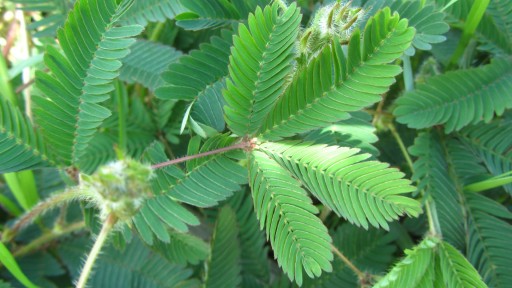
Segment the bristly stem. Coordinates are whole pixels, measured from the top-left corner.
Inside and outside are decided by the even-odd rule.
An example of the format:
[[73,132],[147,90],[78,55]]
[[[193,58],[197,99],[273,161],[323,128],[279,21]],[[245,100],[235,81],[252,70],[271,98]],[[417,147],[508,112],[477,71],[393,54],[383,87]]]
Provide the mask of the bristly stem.
[[3,237],[2,241],[8,241],[14,237],[19,231],[21,229],[33,221],[34,219],[48,211],[62,204],[76,199],[82,198],[86,198],[90,195],[86,192],[75,189],[71,189],[62,193],[55,194],[55,195],[40,203],[35,206],[18,220],[14,225],[12,229],[5,233],[7,234]]
[[85,264],[83,268],[78,281],[75,288],[82,288],[86,287],[87,281],[92,271],[93,266],[97,259],[100,252],[117,220],[116,215],[110,214],[107,218],[100,232],[97,237],[95,242],[88,256]]
[[167,166],[173,165],[195,159],[209,156],[229,151],[239,149],[250,149],[253,143],[249,140],[245,140],[241,142],[230,146],[229,146],[213,150],[192,155],[190,155],[175,159],[160,163],[151,166],[152,169],[156,169],[161,168]]
[[360,270],[344,255],[332,244],[331,243],[331,248],[334,253],[354,272],[357,276],[359,280],[361,280],[365,279],[365,273]]

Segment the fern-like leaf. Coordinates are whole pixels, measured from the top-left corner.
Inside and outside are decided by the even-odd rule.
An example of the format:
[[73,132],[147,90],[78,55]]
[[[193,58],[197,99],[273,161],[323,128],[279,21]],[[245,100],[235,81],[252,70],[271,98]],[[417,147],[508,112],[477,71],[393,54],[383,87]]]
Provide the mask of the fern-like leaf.
[[[120,251],[111,246],[105,248],[95,264],[95,273],[92,274],[89,280],[90,287],[140,287],[149,288],[172,287],[181,287],[180,285],[187,283],[192,275],[193,270],[172,262],[159,255],[154,253],[137,238],[133,238],[131,242],[127,244],[124,250]],[[73,276],[78,277],[80,270],[82,257],[87,251],[88,241],[82,238],[65,241],[58,248],[58,254]]]
[[9,2],[13,2],[19,4],[18,7],[25,11],[35,11],[42,12],[43,18],[27,25],[27,29],[33,31],[32,37],[54,37],[59,27],[63,25],[66,19],[67,14],[72,7],[74,0],[12,0]]
[[143,1],[135,1],[131,8],[124,14],[121,20],[125,23],[130,24],[137,24],[145,26],[150,22],[164,22],[168,19],[174,19],[178,15],[182,13],[187,12],[187,9],[182,5],[181,0],[145,0]]
[[314,214],[318,213],[317,209],[312,203],[306,192],[300,187],[300,183],[290,175],[290,173],[261,151],[253,151],[250,157],[249,170],[250,184],[253,196],[254,206],[261,228],[265,227],[267,236],[273,249],[279,265],[292,281],[295,280],[301,286],[304,269],[309,277],[319,277],[323,270],[328,272],[332,271],[331,263],[333,256],[330,246],[332,241],[325,226]]
[[418,158],[414,163],[414,173],[412,179],[418,182],[418,190],[424,190],[427,195],[432,198],[438,218],[442,234],[445,240],[460,248],[465,247],[465,230],[463,222],[464,216],[460,201],[459,192],[454,182],[450,176],[448,164],[445,155],[443,144],[439,136],[435,131],[422,133],[416,138],[413,146],[409,148],[410,153]]
[[294,55],[293,50],[300,24],[301,16],[295,3],[291,4],[286,10],[282,11],[279,5],[277,1],[271,6],[267,6],[263,11],[259,6],[254,14],[249,15],[248,25],[240,25],[238,34],[235,38],[229,65],[229,77],[224,95],[227,105],[225,109],[227,123],[231,131],[240,136],[253,134],[258,130],[277,97],[282,93],[286,77],[291,70],[291,61]]
[[118,6],[115,0],[86,0],[77,2],[63,29],[59,30],[58,35],[59,42],[64,52],[64,56],[56,48],[48,47],[45,57],[45,62],[52,73],[48,74],[39,71],[36,76],[36,85],[43,95],[33,99],[36,107],[34,114],[41,129],[45,140],[57,156],[58,164],[68,165],[78,162],[104,119],[111,115],[111,111],[99,104],[109,98],[109,92],[113,90],[112,80],[118,76],[121,65],[120,59],[129,53],[128,47],[135,41],[132,37],[137,35],[142,31],[142,26],[116,26],[116,22],[130,3],[129,1]]
[[445,287],[458,287],[462,288],[466,287],[485,288],[487,287],[476,270],[459,251],[447,242],[440,242],[439,249],[440,265],[443,277]]
[[[163,193],[175,199],[197,207],[211,207],[230,196],[235,192],[241,190],[240,185],[247,183],[247,171],[232,159],[225,155],[221,154],[217,154],[212,156],[203,158],[201,163],[199,163],[186,173],[182,171],[174,166],[168,166],[161,169],[157,170],[157,177],[152,181],[155,193]],[[152,145],[147,152],[147,156],[152,164],[167,161],[163,149],[162,145]],[[224,147],[232,144],[235,139],[223,136],[217,136],[209,139],[202,147],[207,149],[213,147],[217,148]]]
[[416,217],[421,213],[421,207],[418,201],[400,195],[415,191],[409,180],[403,179],[404,174],[393,168],[388,168],[388,164],[375,161],[364,161],[371,155],[367,154],[357,154],[360,150],[335,146],[317,145],[288,141],[284,141],[277,143],[263,143],[258,148],[280,164],[284,168],[291,172],[313,195],[337,214],[347,219],[352,223],[367,229],[370,225],[389,229],[387,222],[395,220],[400,216],[406,214]]
[[168,232],[168,227],[179,231],[180,232],[188,232],[188,225],[194,226],[199,225],[199,221],[196,216],[178,203],[171,197],[165,194],[156,196],[145,201],[136,215],[132,219],[139,234],[144,241],[151,245],[153,242],[153,234],[157,236],[158,239],[166,243],[169,243],[171,239]]
[[347,57],[343,51],[341,45],[337,41],[325,47],[321,53],[305,68],[297,73],[285,92],[274,105],[260,132],[265,139],[274,140],[323,127],[347,118],[347,112],[357,111],[381,100],[380,95],[386,92],[395,81],[394,77],[402,71],[399,66],[387,64],[398,58],[409,47],[414,36],[414,28],[409,28],[406,19],[400,20],[398,14],[391,15],[389,8],[385,8],[367,22],[362,42],[359,30],[355,30],[349,41]]
[[169,229],[170,243],[165,243],[161,241],[155,241],[152,248],[163,255],[167,259],[172,262],[182,265],[186,265],[188,263],[196,265],[201,261],[207,259],[210,249],[209,245],[199,238],[191,234],[178,232]]
[[397,100],[397,106],[394,112],[398,122],[406,124],[410,127],[418,129],[444,124],[445,132],[457,131],[470,124],[475,124],[483,120],[488,123],[495,115],[501,115],[508,108],[512,108],[512,97],[509,97],[509,93],[512,89],[512,59],[502,59],[500,60],[493,60],[491,64],[482,67],[461,71],[449,72],[443,75],[435,76],[428,79],[426,84],[418,86],[416,90],[407,93]]
[[309,133],[304,137],[304,141],[311,141],[317,144],[335,145],[345,147],[350,147],[359,148],[363,152],[371,154],[374,156],[379,156],[379,151],[373,144],[378,141],[375,128],[371,123],[371,116],[367,113],[362,111],[358,111],[350,114],[350,118],[331,125],[320,130],[316,130]]
[[188,12],[182,14],[177,17],[177,25],[188,30],[195,30],[212,29],[231,25],[236,26],[236,24],[247,18],[248,13],[254,11],[257,5],[262,7],[268,3],[268,0],[233,1],[219,0],[197,0],[195,1],[183,1],[183,5],[187,8]]
[[199,50],[194,50],[188,55],[181,57],[177,62],[170,65],[165,73],[163,73],[162,78],[166,84],[156,91],[156,95],[161,99],[172,100],[195,100],[203,94],[207,94],[207,89],[214,84],[219,82],[219,79],[225,77],[228,73],[227,67],[229,56],[229,49],[232,43],[232,32],[223,29],[220,36],[215,36],[210,39],[210,43],[202,44]]
[[268,262],[268,247],[265,246],[265,240],[264,233],[259,228],[257,219],[253,207],[251,195],[247,193],[243,193],[239,192],[229,199],[228,204],[234,209],[236,214],[239,233],[238,238],[240,243],[241,253],[242,281],[240,287],[255,288],[263,286],[269,283],[270,274]]
[[49,166],[51,163],[40,134],[34,130],[30,122],[22,114],[19,109],[15,107],[1,96],[0,99],[0,174]]
[[508,209],[496,202],[484,196],[477,194],[469,194],[466,196],[467,202],[469,234],[467,255],[469,260],[478,270],[487,284],[491,287],[508,287],[512,281],[512,275],[509,270],[512,265],[512,254],[503,252],[510,250],[510,239],[512,239],[512,226],[500,217],[508,220],[512,219],[512,214]]
[[130,54],[123,59],[123,67],[121,68],[119,77],[120,79],[129,83],[139,83],[154,91],[164,83],[160,76],[167,69],[168,65],[178,60],[182,53],[171,47],[143,40],[139,40],[130,47]]
[[161,99],[174,100],[185,100],[194,102],[191,113],[191,116],[194,120],[212,127],[218,131],[224,130],[225,126],[223,109],[224,103],[222,96],[222,91],[225,87],[225,79],[228,73],[229,51],[232,44],[232,38],[233,32],[226,30],[222,30],[220,36],[215,36],[211,38],[210,43],[202,44],[199,50],[192,51],[189,55],[181,57],[178,62],[171,64],[162,76],[162,80],[166,83],[154,93]]
[[205,278],[205,287],[220,288],[238,287],[241,281],[240,252],[241,254],[238,238],[239,231],[237,226],[235,213],[229,206],[225,206],[220,210],[213,234],[212,240],[210,257],[207,263],[207,272]]
[[432,50],[432,44],[443,42],[447,38],[441,35],[445,33],[449,30],[449,26],[444,20],[445,14],[430,3],[423,3],[417,0],[412,1],[402,0],[379,0],[375,1],[366,2],[365,8],[372,10],[387,6],[393,11],[395,11],[401,16],[399,17],[408,19],[410,26],[416,28],[416,33],[412,42],[413,48],[407,50],[405,54],[414,55],[414,48],[421,50]]
[[406,257],[396,264],[388,274],[378,281],[373,287],[375,288],[394,287],[398,288],[407,287],[415,288],[416,287],[435,287],[433,286],[435,275],[435,253],[434,249],[439,245],[439,239],[427,237],[420,243],[411,250],[405,250]]
[[[512,171],[512,137],[510,136],[512,132],[512,127],[506,121],[498,120],[488,124],[481,124],[472,126],[462,130],[460,134],[463,141],[469,145],[478,157],[484,164],[491,174],[497,176],[507,172]],[[512,195],[512,184],[509,184],[504,186],[508,193]]]

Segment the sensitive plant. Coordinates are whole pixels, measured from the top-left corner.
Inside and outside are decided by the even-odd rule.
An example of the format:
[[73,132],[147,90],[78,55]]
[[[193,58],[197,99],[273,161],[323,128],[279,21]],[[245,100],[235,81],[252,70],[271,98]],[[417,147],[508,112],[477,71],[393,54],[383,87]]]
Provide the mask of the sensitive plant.
[[[6,286],[49,287],[65,285],[100,287],[290,287],[507,287],[512,259],[507,243],[512,235],[510,223],[511,157],[510,117],[512,82],[510,66],[512,3],[508,1],[387,0],[369,1],[231,1],[125,0],[31,1],[15,0],[16,7],[26,12],[18,21],[34,21],[26,27],[33,40],[16,43],[36,50],[34,57],[9,68],[3,57],[0,108],[0,171],[5,178],[0,204],[5,212],[0,250]],[[34,71],[34,85],[24,76]]]

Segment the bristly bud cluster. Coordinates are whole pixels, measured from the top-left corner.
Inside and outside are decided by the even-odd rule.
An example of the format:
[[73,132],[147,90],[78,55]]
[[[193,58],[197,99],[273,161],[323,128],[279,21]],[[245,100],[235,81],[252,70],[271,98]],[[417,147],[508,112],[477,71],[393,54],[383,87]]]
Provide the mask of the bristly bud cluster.
[[343,42],[348,42],[353,30],[364,17],[365,13],[363,9],[359,7],[351,7],[351,0],[349,1],[339,1],[321,8],[316,12],[311,22],[310,27],[304,30],[300,36],[298,45],[299,51],[299,64],[306,64],[314,57],[327,45],[334,39]]
[[100,211],[100,218],[104,221],[110,214],[114,214],[120,223],[128,221],[133,216],[134,216],[147,197],[151,195],[151,189],[149,181],[153,175],[151,167],[131,159],[123,159],[106,165],[101,167],[92,175],[81,175],[81,188],[85,191],[87,191],[93,195],[91,200]]

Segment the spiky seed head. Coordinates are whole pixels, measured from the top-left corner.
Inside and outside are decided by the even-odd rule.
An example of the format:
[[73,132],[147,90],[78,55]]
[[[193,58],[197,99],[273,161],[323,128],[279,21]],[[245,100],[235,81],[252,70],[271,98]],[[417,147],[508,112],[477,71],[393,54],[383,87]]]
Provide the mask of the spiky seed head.
[[100,167],[93,175],[80,175],[82,188],[88,190],[94,195],[91,200],[100,209],[100,219],[105,220],[109,214],[114,214],[119,219],[119,223],[126,222],[135,215],[146,198],[151,195],[151,188],[149,182],[153,175],[153,171],[150,166],[131,159],[125,159],[112,162]]

